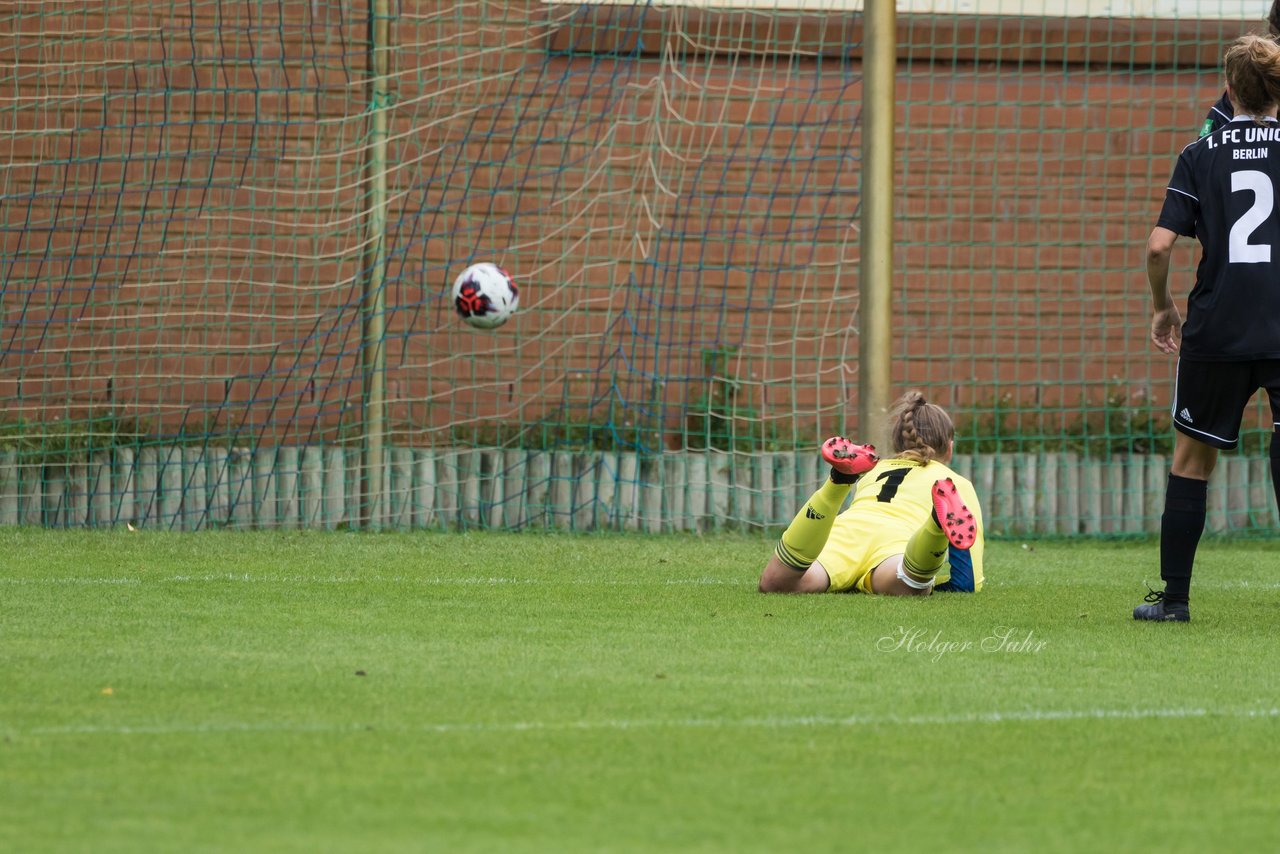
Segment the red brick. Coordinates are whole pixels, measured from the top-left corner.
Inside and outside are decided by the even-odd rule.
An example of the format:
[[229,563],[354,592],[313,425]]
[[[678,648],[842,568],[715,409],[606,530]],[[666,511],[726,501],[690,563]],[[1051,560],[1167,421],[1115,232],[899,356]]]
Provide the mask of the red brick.
[[[456,63],[471,47],[515,42],[521,11],[486,32],[458,21],[424,17],[409,3],[401,36],[424,45],[440,42],[438,74],[401,61],[392,120],[392,254],[391,305],[427,304],[389,317],[388,352],[396,416],[414,424],[554,409],[574,371],[591,371],[619,349],[631,359],[603,362],[631,397],[644,394],[646,372],[674,372],[663,394],[677,407],[698,390],[677,376],[701,376],[701,349],[746,336],[734,372],[775,411],[816,423],[848,403],[856,383],[857,235],[861,83],[832,64],[801,61],[783,76],[776,61],[747,57],[734,66],[680,60],[685,85],[660,61],[604,61],[592,76],[577,73],[590,61],[552,60],[541,75],[513,75],[445,92],[464,74],[477,78],[517,68],[530,57],[514,49]],[[197,4],[195,49],[185,38],[186,19],[138,11],[133,22],[166,26],[163,36],[94,44],[52,37],[23,42],[4,56],[28,62],[75,58],[84,76],[58,78],[76,100],[0,111],[1,171],[9,195],[0,214],[6,227],[33,230],[3,238],[11,283],[39,279],[35,304],[50,306],[63,282],[98,288],[94,296],[65,293],[57,310],[29,315],[25,337],[46,317],[59,348],[71,348],[73,373],[120,373],[120,396],[174,419],[219,397],[223,377],[279,370],[299,356],[302,377],[322,362],[323,386],[339,398],[358,393],[356,316],[361,261],[365,92],[357,11],[325,27],[320,47],[336,52],[335,26],[344,25],[350,69],[330,57],[313,69],[305,27],[274,33],[274,8],[230,9],[227,18],[251,29],[218,42],[208,4]],[[901,380],[951,384],[956,364],[980,383],[1031,389],[1045,383],[1106,382],[1113,374],[1148,373],[1140,251],[1174,157],[1218,93],[1216,74],[1013,73],[916,65],[899,78],[898,223],[899,330],[903,335],[951,321],[978,333],[947,338],[911,335],[898,369]],[[465,258],[499,259],[521,280],[525,314],[496,334],[466,331],[441,298]],[[288,402],[279,432],[311,430],[324,415],[304,383],[277,382],[262,394]],[[100,90],[110,93],[114,125],[166,119],[166,130],[101,129]],[[578,120],[604,109],[613,77],[633,84],[600,125]],[[23,357],[20,364],[58,374],[65,364],[52,350]],[[54,91],[32,71],[18,91],[47,99]],[[648,307],[626,283],[634,274],[663,308]],[[308,23],[309,3],[287,3],[285,21]],[[233,401],[249,406],[248,380],[234,382]],[[323,313],[329,339],[308,338]],[[34,190],[51,194],[32,206],[19,197]],[[63,380],[57,394],[90,394]],[[256,403],[252,423],[265,424],[267,410]],[[631,337],[628,322],[660,345]],[[667,101],[652,101],[659,76]],[[266,361],[278,343],[285,363]],[[942,298],[963,294],[953,313]]]

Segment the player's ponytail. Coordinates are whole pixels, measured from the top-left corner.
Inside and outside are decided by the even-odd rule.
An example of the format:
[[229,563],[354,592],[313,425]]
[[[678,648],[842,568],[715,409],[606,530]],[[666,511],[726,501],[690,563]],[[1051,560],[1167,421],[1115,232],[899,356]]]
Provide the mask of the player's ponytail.
[[950,417],[940,406],[927,402],[921,391],[909,391],[896,401],[890,413],[891,425],[891,436],[895,457],[909,459],[924,463],[945,456],[950,448],[954,435],[954,426]]
[[1252,34],[1248,34],[1237,39],[1229,46],[1224,56],[1224,68],[1227,82],[1236,105],[1247,115],[1256,116],[1263,115],[1280,103],[1280,45],[1271,39]]

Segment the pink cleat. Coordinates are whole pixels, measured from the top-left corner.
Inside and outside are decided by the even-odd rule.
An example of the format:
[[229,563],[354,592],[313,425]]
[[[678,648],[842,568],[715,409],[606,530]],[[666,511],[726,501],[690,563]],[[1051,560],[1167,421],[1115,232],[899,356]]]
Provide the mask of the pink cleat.
[[967,550],[973,545],[977,537],[976,520],[961,498],[953,481],[949,477],[936,481],[931,490],[931,495],[935,518],[942,529],[951,545],[958,549]]
[[879,459],[872,445],[857,445],[841,437],[833,437],[824,442],[821,448],[822,457],[836,471],[847,476],[858,476],[868,471],[878,463]]

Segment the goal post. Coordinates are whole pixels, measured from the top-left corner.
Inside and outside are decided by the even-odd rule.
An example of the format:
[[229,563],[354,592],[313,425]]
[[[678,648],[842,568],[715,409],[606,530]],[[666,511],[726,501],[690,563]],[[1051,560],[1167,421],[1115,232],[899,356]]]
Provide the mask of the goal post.
[[885,418],[892,398],[892,307],[895,193],[894,188],[896,103],[895,99],[896,63],[896,0],[864,0],[865,36],[862,153],[859,312],[858,404],[860,439],[888,449],[890,445]]
[[371,0],[369,12],[367,63],[370,134],[366,151],[367,201],[367,230],[363,276],[362,316],[362,451],[360,489],[361,501],[360,526],[377,530],[382,524],[383,484],[387,462],[384,451],[386,416],[386,240],[388,116],[392,98],[389,57],[391,49],[390,0]]

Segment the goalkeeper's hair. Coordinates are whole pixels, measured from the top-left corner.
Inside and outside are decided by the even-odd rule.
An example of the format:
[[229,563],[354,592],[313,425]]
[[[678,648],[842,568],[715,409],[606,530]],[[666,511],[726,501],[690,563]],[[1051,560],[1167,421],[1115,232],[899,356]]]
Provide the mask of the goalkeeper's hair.
[[1228,48],[1224,56],[1224,68],[1226,79],[1237,105],[1249,115],[1256,116],[1261,115],[1280,102],[1280,46],[1270,38],[1249,34],[1236,39]]
[[952,419],[942,407],[928,402],[922,392],[915,390],[906,393],[896,401],[890,412],[891,434],[895,457],[913,460],[922,463],[943,457],[948,453],[955,431]]

